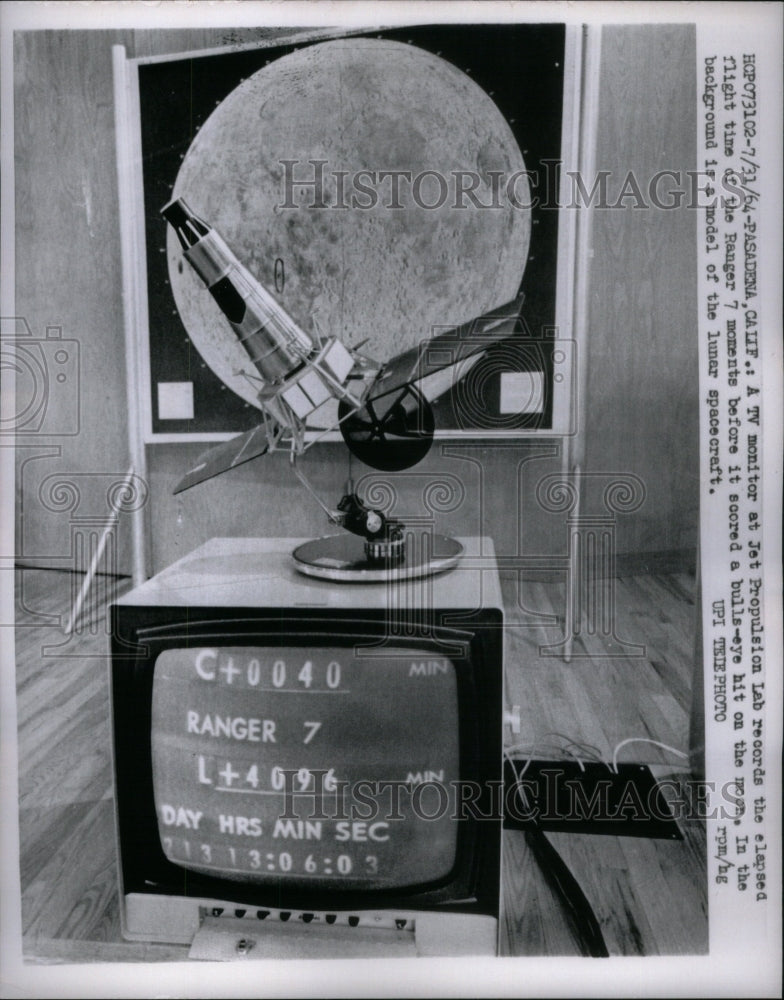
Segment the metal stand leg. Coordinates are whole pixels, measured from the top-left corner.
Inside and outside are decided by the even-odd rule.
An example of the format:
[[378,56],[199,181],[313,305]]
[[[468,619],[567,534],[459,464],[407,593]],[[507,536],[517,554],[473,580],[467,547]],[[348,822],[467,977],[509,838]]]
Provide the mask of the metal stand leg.
[[[114,531],[119,519],[119,512],[117,505],[113,503],[111,515],[102,534],[100,541],[95,551],[80,591],[76,598],[64,631],[66,635],[70,635],[76,625],[85,599],[89,591],[110,535]],[[122,485],[122,489],[129,488],[134,473],[132,465],[128,470]]]

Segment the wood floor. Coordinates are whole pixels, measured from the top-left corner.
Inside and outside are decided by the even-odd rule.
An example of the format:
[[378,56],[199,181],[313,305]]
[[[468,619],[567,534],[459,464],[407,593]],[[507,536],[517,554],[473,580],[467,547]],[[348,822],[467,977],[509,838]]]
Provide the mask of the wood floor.
[[[100,577],[85,616],[89,624],[69,638],[61,630],[82,578],[55,571],[17,569],[15,575],[17,608],[16,631],[20,849],[24,954],[29,962],[151,961],[183,958],[187,948],[123,943],[119,926],[110,748],[106,605],[128,582]],[[555,745],[566,742],[552,733],[594,745],[606,761],[622,739],[647,736],[685,751],[688,747],[694,610],[694,578],[686,575],[628,577],[613,581],[617,608],[614,636],[594,635],[576,640],[570,664],[551,654],[563,631],[563,592],[559,584],[502,582],[507,604],[506,695],[509,705],[520,705],[523,737],[536,755],[556,760]],[[580,884],[597,917],[611,955],[697,954],[707,952],[708,937],[704,829],[694,821],[681,823],[684,841],[670,841],[565,833],[547,834]],[[580,945],[561,902],[535,860],[521,831],[505,832],[502,940],[503,955],[579,955]],[[657,775],[686,776],[683,760],[644,742],[624,747],[618,760],[653,764]],[[607,655],[628,652],[630,642],[643,647],[636,655]]]
[[[593,745],[608,762],[619,742],[634,737],[652,738],[686,753],[689,749],[695,616],[695,577],[675,574],[621,577],[607,582],[615,608],[613,627],[574,639],[570,663],[554,653],[563,637],[564,595],[560,585],[502,580],[508,621],[506,649],[506,703],[520,707],[521,736],[507,732],[507,741],[527,741],[537,758],[558,759],[557,747],[570,739]],[[694,820],[679,823],[684,840],[676,841],[566,833],[546,834],[575,876],[594,911],[611,955],[662,955],[707,953],[708,923],[704,824]],[[519,830],[505,833],[502,939],[502,953],[509,955],[576,955],[582,952],[564,911]],[[679,782],[689,777],[688,762],[651,743],[633,743],[619,749],[618,762],[648,763],[657,778]]]

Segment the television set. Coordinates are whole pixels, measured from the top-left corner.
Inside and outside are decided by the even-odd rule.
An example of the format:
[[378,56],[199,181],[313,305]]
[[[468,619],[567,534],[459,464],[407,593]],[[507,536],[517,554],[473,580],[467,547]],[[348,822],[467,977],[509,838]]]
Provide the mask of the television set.
[[298,539],[215,538],[120,599],[112,607],[111,687],[122,928],[127,939],[190,944],[192,957],[406,955],[494,954],[497,948],[502,828],[503,610],[491,540],[462,539],[466,554],[456,567],[432,577],[339,585],[298,574],[291,555]]

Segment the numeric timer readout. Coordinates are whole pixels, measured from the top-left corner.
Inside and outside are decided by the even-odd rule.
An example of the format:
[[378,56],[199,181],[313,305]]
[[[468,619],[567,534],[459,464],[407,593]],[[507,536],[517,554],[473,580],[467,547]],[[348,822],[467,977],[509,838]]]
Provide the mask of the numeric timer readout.
[[419,649],[392,648],[370,655],[348,647],[206,647],[167,649],[158,656],[154,672],[152,743],[154,797],[164,857],[180,867],[258,883],[284,879],[307,879],[325,887],[394,888],[445,877],[455,862],[458,834],[453,787],[459,777],[458,686],[454,662]]

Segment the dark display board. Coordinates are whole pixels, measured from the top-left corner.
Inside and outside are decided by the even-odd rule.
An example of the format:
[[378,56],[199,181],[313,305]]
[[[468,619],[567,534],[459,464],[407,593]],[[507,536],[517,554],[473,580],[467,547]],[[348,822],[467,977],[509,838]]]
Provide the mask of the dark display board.
[[[477,437],[499,431],[552,430],[553,422],[554,337],[559,227],[558,197],[564,106],[565,26],[528,24],[524,25],[438,25],[369,32],[368,36],[413,44],[462,69],[492,98],[511,129],[530,173],[535,201],[531,210],[530,244],[522,283],[525,299],[519,336],[491,350],[471,371],[461,387],[444,394],[436,405],[436,431],[459,430]],[[299,44],[142,63],[138,67],[140,110],[149,347],[151,434],[197,435],[245,431],[260,422],[260,412],[230,389],[204,364],[182,323],[169,282],[165,225],[159,211],[170,199],[180,165],[197,133],[212,112],[239,84],[268,63],[305,46]],[[536,376],[541,398],[534,412],[514,413],[514,405],[502,404],[499,371],[543,373]],[[189,419],[160,419],[157,387],[159,383],[193,383],[193,416]],[[564,355],[556,349],[556,367]]]

